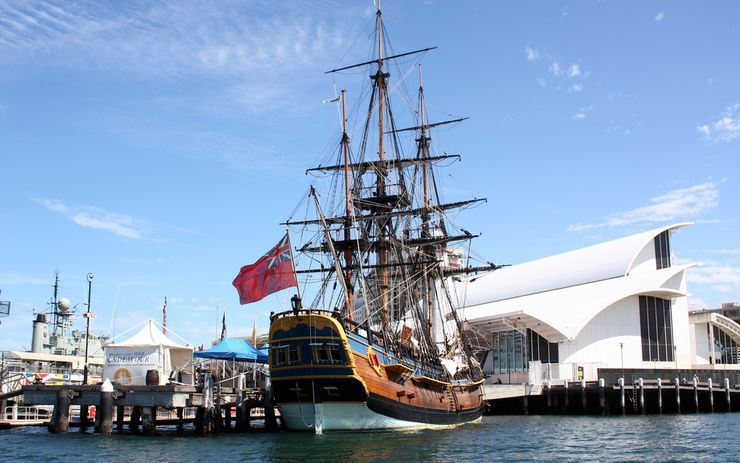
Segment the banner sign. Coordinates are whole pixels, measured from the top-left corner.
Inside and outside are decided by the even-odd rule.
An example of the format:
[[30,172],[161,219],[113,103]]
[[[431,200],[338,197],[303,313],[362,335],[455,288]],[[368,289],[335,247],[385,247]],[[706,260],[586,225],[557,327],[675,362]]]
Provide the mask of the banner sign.
[[112,381],[122,384],[133,385],[146,385],[146,374],[148,370],[161,370],[160,359],[160,355],[158,347],[138,347],[112,347],[106,348],[104,365],[103,378],[108,378]]

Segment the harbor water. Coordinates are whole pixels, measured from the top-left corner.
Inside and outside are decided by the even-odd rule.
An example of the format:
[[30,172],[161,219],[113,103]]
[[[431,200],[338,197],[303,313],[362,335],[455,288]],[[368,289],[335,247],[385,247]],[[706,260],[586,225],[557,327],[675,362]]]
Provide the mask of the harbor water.
[[155,436],[133,435],[127,432],[106,437],[96,434],[80,434],[76,428],[65,435],[48,433],[45,427],[22,428],[0,431],[0,461],[46,462],[53,461],[97,462],[138,462],[177,463],[212,461],[395,462],[532,461],[536,460],[572,462],[597,461],[740,461],[740,440],[736,437],[740,424],[740,414],[716,414],[611,417],[567,416],[487,416],[479,423],[446,430],[405,432],[330,433],[322,435],[287,432],[276,433],[224,434],[199,438],[192,433],[177,434],[175,429],[164,428]]

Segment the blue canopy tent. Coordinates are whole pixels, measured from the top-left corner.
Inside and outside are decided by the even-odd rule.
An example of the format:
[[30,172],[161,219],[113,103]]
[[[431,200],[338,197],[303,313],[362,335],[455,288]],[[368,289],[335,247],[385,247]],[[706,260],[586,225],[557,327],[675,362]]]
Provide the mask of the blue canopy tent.
[[235,338],[225,338],[207,350],[194,352],[194,357],[200,358],[239,361],[246,361],[260,363],[267,363],[268,359],[266,349],[262,350],[255,349],[247,340]]

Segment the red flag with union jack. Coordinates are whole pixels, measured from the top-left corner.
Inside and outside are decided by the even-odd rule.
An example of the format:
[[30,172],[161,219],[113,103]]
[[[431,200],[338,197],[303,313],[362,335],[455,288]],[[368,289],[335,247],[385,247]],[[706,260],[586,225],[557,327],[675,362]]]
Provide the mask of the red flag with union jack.
[[292,253],[288,233],[279,241],[279,243],[253,264],[243,266],[233,283],[239,294],[240,304],[246,304],[258,301],[270,294],[289,287],[298,286],[293,267]]

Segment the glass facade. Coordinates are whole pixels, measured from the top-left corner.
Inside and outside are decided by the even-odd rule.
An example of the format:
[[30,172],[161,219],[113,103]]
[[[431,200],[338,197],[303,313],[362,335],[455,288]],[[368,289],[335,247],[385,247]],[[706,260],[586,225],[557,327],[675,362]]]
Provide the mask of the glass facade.
[[509,331],[494,333],[492,341],[492,362],[493,364],[492,373],[497,374],[527,371],[524,353],[525,347],[524,336],[520,331],[511,330]]
[[492,362],[492,373],[496,374],[520,372],[527,372],[529,361],[540,361],[544,363],[559,363],[558,344],[549,342],[535,331],[527,329],[525,334],[515,330],[493,333],[491,354]]
[[639,301],[640,321],[642,348],[642,355],[643,361],[674,361],[674,354],[671,309],[671,301],[651,296],[640,296]]
[[726,332],[717,326],[713,326],[714,344],[714,352],[716,352],[719,357],[715,363],[728,364],[740,364],[740,352],[738,352],[738,345]]
[[542,336],[533,330],[527,329],[528,349],[528,354],[527,356],[529,361],[539,361],[542,363],[559,363],[559,357],[558,344],[549,342]]
[[656,261],[656,267],[658,270],[670,267],[671,265],[670,258],[670,254],[669,231],[664,231],[654,238],[655,257]]

